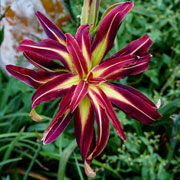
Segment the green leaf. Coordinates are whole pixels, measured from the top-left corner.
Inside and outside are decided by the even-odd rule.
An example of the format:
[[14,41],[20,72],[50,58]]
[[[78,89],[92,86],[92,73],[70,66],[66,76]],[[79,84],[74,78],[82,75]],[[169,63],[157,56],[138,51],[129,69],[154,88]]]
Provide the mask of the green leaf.
[[0,45],[1,45],[4,39],[4,26],[3,26],[0,31]]
[[58,178],[56,179],[60,180],[64,180],[65,178],[65,174],[67,162],[68,162],[69,158],[76,147],[77,145],[76,140],[73,140],[69,145],[67,148],[65,148],[61,155],[61,157],[59,163],[58,173],[56,174],[58,174]]
[[10,163],[15,162],[22,160],[22,158],[12,158],[14,159],[10,159],[0,162],[0,167]]
[[159,112],[164,115],[169,114],[171,114],[175,112],[180,106],[180,98],[176,99],[162,107],[162,108],[159,109]]

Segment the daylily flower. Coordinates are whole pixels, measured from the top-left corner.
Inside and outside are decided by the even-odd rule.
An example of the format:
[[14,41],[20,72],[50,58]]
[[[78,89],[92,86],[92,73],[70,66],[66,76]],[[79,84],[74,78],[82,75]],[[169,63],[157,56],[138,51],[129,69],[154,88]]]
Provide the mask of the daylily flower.
[[[109,119],[119,135],[125,142],[126,138],[122,126],[113,108],[113,104],[126,113],[130,117],[134,118],[145,124],[151,124],[161,117],[154,103],[134,88],[125,85],[109,83],[108,80],[115,80],[123,78],[129,75],[136,75],[148,69],[149,63],[151,56],[148,52],[149,48],[152,43],[147,34],[138,39],[133,41],[124,48],[109,58],[104,59],[108,52],[113,47],[113,43],[121,23],[127,13],[134,7],[132,2],[117,3],[113,9],[112,7],[103,19],[95,36],[94,40],[90,37],[89,31],[90,25],[86,24],[79,27],[74,37],[68,33],[65,34],[40,12],[35,13],[49,38],[37,43],[30,40],[23,40],[18,50],[23,51],[24,55],[30,63],[31,63],[39,70],[32,70],[21,67],[11,65],[7,65],[8,72],[25,83],[37,89],[32,98],[32,110],[30,114],[34,120],[38,121],[42,118],[36,113],[35,108],[44,101],[46,102],[61,97],[63,97],[59,105],[59,111],[48,127],[45,131],[42,140],[46,144],[53,142],[63,131],[67,126],[74,116],[74,130],[76,138],[84,164],[86,174],[92,178],[96,175],[90,166],[92,160],[101,153],[105,147],[109,137]],[[96,119],[97,129],[97,139],[94,127],[94,118]]]

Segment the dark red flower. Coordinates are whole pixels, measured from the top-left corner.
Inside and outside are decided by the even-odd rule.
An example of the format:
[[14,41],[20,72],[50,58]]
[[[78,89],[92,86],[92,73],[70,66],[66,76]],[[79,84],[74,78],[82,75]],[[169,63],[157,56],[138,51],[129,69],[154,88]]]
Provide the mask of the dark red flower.
[[[11,65],[7,65],[8,72],[25,83],[37,89],[32,98],[32,108],[31,115],[34,120],[41,120],[41,117],[35,112],[35,108],[44,101],[46,102],[63,96],[59,106],[59,111],[44,133],[42,139],[45,144],[51,143],[60,135],[69,123],[74,115],[74,127],[75,135],[85,166],[85,171],[88,176],[94,177],[95,173],[90,167],[91,160],[99,155],[105,147],[109,137],[109,121],[110,119],[119,136],[125,141],[126,139],[120,122],[113,109],[113,105],[117,106],[129,116],[134,118],[143,123],[151,124],[162,116],[157,111],[156,105],[134,88],[124,85],[108,83],[109,80],[115,80],[123,78],[129,75],[136,75],[148,69],[149,63],[151,56],[148,52],[150,46],[152,42],[146,34],[139,39],[132,42],[123,49],[107,59],[103,60],[107,53],[113,46],[114,40],[121,23],[127,13],[133,8],[133,2],[120,3],[113,8],[104,16],[94,39],[92,39],[89,33],[90,25],[83,25],[79,27],[75,36],[68,33],[66,35],[41,13],[37,11],[36,15],[49,38],[44,40],[39,43],[29,40],[23,40],[18,50],[23,51],[24,55],[30,63],[31,63],[40,70],[37,71]],[[97,123],[97,140],[96,137],[94,127],[94,115]],[[58,60],[62,65],[52,60]]]

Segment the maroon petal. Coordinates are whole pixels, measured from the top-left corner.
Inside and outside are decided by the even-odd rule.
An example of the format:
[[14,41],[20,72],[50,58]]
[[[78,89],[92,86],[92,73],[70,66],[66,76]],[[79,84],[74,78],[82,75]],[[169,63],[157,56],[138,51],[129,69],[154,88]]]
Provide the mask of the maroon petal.
[[37,71],[25,68],[12,65],[7,65],[6,68],[8,72],[18,79],[32,87],[36,89],[49,81],[53,80],[54,79],[63,74],[65,74],[64,72],[60,72],[54,73],[42,71]]
[[36,15],[37,17],[42,26],[48,37],[54,40],[56,40],[63,44],[64,46],[65,44],[65,37],[63,32],[54,24],[46,17],[40,12],[38,11],[37,10]]
[[92,59],[93,67],[101,62],[101,61],[105,56],[109,50],[113,47],[114,40],[115,38],[121,23],[124,18],[128,12],[132,9],[133,5],[133,2],[126,2],[122,3],[110,11],[102,21],[100,26],[97,32],[95,39],[93,43],[92,50]]
[[93,91],[89,91],[88,94],[88,96],[92,103],[94,110],[96,114],[97,132],[98,130],[97,134],[98,133],[96,145],[95,147],[89,155],[88,154],[87,160],[90,161],[101,153],[105,147],[107,143],[109,136],[109,120],[104,109],[99,105],[99,101],[94,94],[94,92]]
[[145,35],[138,39],[133,41],[130,43],[124,48],[109,58],[112,59],[110,58],[115,58],[121,56],[128,55],[128,54],[132,55],[143,56],[148,52],[150,45],[151,47],[152,41],[148,36],[146,33]]
[[130,117],[132,117],[138,120],[143,123],[150,124],[151,124],[155,121],[161,117],[161,116],[158,112],[156,106],[142,94],[136,90],[133,89],[133,88],[123,85],[121,85],[119,86],[108,83],[103,83],[105,84],[100,85],[100,87],[105,93],[111,101],[111,102],[122,110]]
[[92,70],[93,76],[92,80],[97,77],[100,78],[102,78],[106,80],[115,80],[126,77],[126,76],[139,74],[140,73],[148,69],[149,65],[149,61],[151,57],[150,53],[140,57],[135,55],[130,55],[122,56],[104,61],[104,62],[97,66]]
[[106,80],[100,77],[94,77],[92,72],[90,72],[87,78],[88,83],[92,85],[98,85],[103,82],[107,81]]
[[123,129],[120,122],[117,117],[112,105],[110,101],[104,92],[98,87],[97,86],[95,90],[91,89],[91,90],[101,106],[105,111],[109,119],[111,119],[112,123],[116,130],[119,136],[125,141],[126,141],[126,139],[125,135],[123,131]]
[[86,95],[80,103],[75,111],[74,122],[74,130],[76,139],[78,144],[80,148],[81,155],[84,162],[86,160],[93,137],[94,129],[94,114],[92,106],[90,100],[89,100]]
[[57,63],[50,60],[44,56],[43,56],[40,54],[30,51],[24,51],[23,53],[25,57],[26,57],[28,61],[36,67],[40,69],[40,70],[52,72],[59,71],[66,71],[68,70],[64,69],[64,67]]
[[87,25],[83,25],[79,27],[75,36],[76,39],[79,45],[81,50],[82,50],[82,53],[85,58],[88,68],[89,71],[90,69],[92,64],[91,55],[91,42],[92,40],[89,32],[89,28],[92,27]]
[[128,91],[138,97],[142,99],[151,106],[155,108],[156,108],[156,106],[152,101],[139,91],[132,87],[126,85],[118,84],[114,84],[114,85],[119,87],[120,88]]
[[59,105],[59,115],[60,117],[67,112],[70,108],[71,98],[69,97],[72,97],[74,93],[76,87],[74,84],[67,92],[66,94],[62,99]]
[[44,101],[46,102],[55,99],[64,95],[67,91],[69,89],[74,85],[78,84],[79,82],[79,77],[76,75],[70,73],[66,73],[66,74],[61,75],[38,88],[36,92],[34,94],[32,98],[32,109],[33,109],[37,106],[42,102]]
[[74,72],[73,69],[72,61],[65,46],[54,40],[50,39],[45,39],[39,43],[33,42],[35,41],[27,40],[23,40],[21,43],[21,44],[18,49],[22,51],[32,51],[42,55],[43,56],[50,59],[58,60],[69,70],[73,72]]
[[70,105],[70,109],[72,113],[76,108],[80,102],[84,97],[87,93],[88,91],[88,85],[82,80],[81,79],[78,85],[77,85],[73,95],[72,98]]
[[84,75],[88,73],[88,66],[84,56],[83,57],[82,50],[81,51],[80,47],[77,41],[76,40],[71,34],[67,33],[66,35],[67,49],[70,55],[75,68],[76,68],[77,73],[82,77],[84,77]]
[[71,115],[68,111],[67,113],[60,117],[59,118],[59,114],[57,114],[51,123],[43,134],[43,136],[42,140],[44,144],[48,144],[52,142],[62,133],[69,123],[72,118],[72,113]]

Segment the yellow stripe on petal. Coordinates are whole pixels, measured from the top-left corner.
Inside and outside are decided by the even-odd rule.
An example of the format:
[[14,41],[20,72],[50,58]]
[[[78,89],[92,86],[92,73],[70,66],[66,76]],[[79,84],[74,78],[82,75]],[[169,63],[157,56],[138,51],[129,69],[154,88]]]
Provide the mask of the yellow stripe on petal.
[[100,63],[104,55],[106,49],[107,43],[107,38],[104,38],[101,43],[99,43],[98,47],[93,51],[92,56],[92,67],[93,67]]
[[47,29],[54,35],[59,42],[61,44],[65,46],[66,46],[66,42],[62,39],[59,38],[56,33],[52,30],[50,30],[52,29],[48,27],[47,24],[44,24]]
[[73,73],[75,72],[72,62],[70,55],[66,52],[65,51],[61,51],[51,48],[43,47],[39,47],[35,45],[31,45],[27,44],[29,45],[23,44],[23,46],[29,47],[37,49],[48,50],[56,53],[63,57],[67,62],[67,63],[69,67]]
[[121,95],[116,91],[106,84],[104,83],[98,86],[105,92],[105,93],[108,97],[117,99],[126,103],[127,104],[129,104],[133,106],[130,102]]
[[41,98],[43,96],[49,93],[60,89],[60,90],[69,88],[74,85],[77,85],[79,83],[79,79],[80,80],[78,75],[74,76],[68,79],[59,85],[58,85],[54,88],[53,88],[48,91],[47,91],[39,96],[33,101],[32,106],[33,107],[37,100]]
[[107,49],[108,43],[109,33],[111,29],[112,23],[113,25],[114,20],[118,14],[118,12],[113,18],[108,30],[108,31],[105,36],[95,49],[92,53],[92,67],[93,67],[100,63],[105,54],[105,53]]
[[155,119],[154,119],[150,116],[145,113],[140,109],[138,108],[129,101],[123,96],[107,84],[105,83],[102,84],[98,86],[105,92],[105,93],[109,98],[118,99],[118,100],[123,102],[131,106],[136,109],[143,114],[152,120],[155,121]]
[[82,53],[85,58],[88,68],[88,73],[91,68],[91,58],[89,56],[88,51],[86,47],[84,39],[83,38],[82,49]]
[[91,106],[91,103],[87,96],[85,96],[79,105],[79,107],[81,118],[82,128],[83,130],[87,119],[88,118]]
[[132,8],[133,6],[133,2],[123,2],[125,3],[121,3],[117,6],[111,9],[110,10],[104,18],[101,23],[96,34],[96,36],[93,42],[92,49],[92,59],[93,67],[100,63],[107,53],[113,46],[114,40],[122,21],[127,14]]
[[[95,107],[97,109],[97,113],[99,114],[97,114],[99,118],[99,127],[102,128],[102,125],[103,127],[101,116],[102,118],[101,113],[100,106],[96,98],[92,92],[90,91],[89,90],[89,95],[92,99]],[[101,141],[102,136],[102,132],[100,128],[99,140],[100,139]],[[95,87],[95,85],[93,89],[93,90],[98,91]]]

